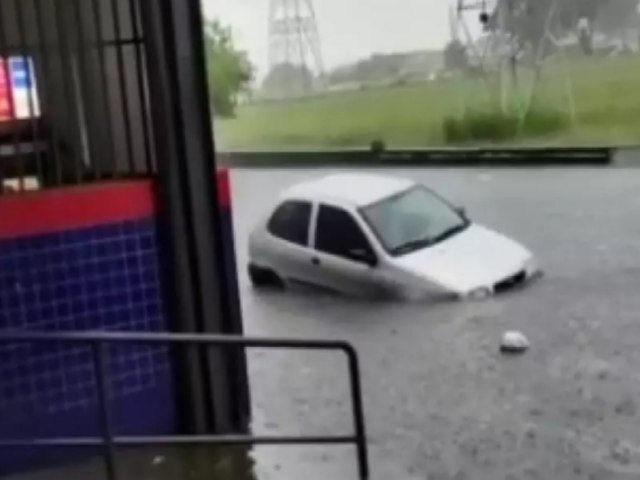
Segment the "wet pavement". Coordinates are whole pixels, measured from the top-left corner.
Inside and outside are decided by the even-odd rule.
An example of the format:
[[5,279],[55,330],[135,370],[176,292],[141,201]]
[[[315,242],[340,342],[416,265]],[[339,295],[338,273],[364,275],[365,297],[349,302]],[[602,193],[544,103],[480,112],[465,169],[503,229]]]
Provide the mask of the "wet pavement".
[[[322,172],[311,170],[238,170],[233,173],[234,208],[244,317],[247,334],[350,340],[361,356],[373,479],[386,480],[640,479],[640,269],[640,169],[543,169],[539,170],[412,170],[391,172],[419,179],[466,207],[472,218],[522,241],[536,253],[546,270],[545,278],[524,290],[478,303],[410,303],[366,302],[306,291],[259,293],[252,291],[245,273],[247,233],[253,223],[282,188]],[[255,351],[249,357],[257,433],[347,433],[351,429],[345,360],[330,354]],[[356,479],[355,455],[350,447],[272,447],[254,452],[258,480],[295,480]],[[531,350],[521,357],[502,357],[498,351],[501,332],[510,329],[521,330],[531,341]]]

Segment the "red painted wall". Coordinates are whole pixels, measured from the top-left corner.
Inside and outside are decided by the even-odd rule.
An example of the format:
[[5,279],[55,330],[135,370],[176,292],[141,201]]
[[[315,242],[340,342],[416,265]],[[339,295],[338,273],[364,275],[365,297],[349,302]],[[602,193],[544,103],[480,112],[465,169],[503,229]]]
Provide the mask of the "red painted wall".
[[[0,196],[0,240],[94,226],[122,221],[142,219],[152,216],[157,211],[155,189],[152,180],[137,180],[135,181],[117,181],[95,185],[81,186]],[[229,208],[231,200],[229,174],[227,170],[220,170],[217,175],[219,203],[222,208]]]

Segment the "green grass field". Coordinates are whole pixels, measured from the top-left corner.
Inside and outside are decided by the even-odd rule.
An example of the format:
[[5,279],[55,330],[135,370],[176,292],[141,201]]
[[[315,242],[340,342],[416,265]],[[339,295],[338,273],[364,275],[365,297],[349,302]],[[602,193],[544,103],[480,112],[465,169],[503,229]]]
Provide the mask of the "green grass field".
[[[463,112],[487,103],[486,98],[493,89],[487,87],[479,80],[454,80],[326,94],[321,97],[293,101],[247,105],[240,108],[235,119],[219,121],[216,125],[218,144],[224,149],[355,147],[367,146],[375,139],[384,139],[388,147],[419,147],[466,146],[488,144],[535,146],[543,145],[562,146],[618,145],[640,144],[640,56],[627,56],[586,62],[573,62],[569,68],[558,65],[546,67],[534,101],[535,110],[558,112],[569,120],[546,128],[542,125],[522,129],[515,137],[497,140],[490,135],[491,141],[453,140],[444,134],[446,118],[459,117]],[[572,94],[575,114],[570,116],[569,90]]]

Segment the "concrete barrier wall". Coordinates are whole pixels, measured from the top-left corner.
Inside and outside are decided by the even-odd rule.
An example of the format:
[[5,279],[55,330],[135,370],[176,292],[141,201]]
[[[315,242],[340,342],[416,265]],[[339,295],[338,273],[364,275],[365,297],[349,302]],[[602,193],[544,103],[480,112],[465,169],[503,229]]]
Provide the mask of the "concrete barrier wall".
[[294,150],[248,151],[231,151],[218,153],[219,164],[237,168],[282,168],[359,167],[368,168],[427,167],[534,167],[557,166],[606,166],[611,164],[616,149],[603,148],[502,148],[398,149],[344,149],[322,150],[318,149]]

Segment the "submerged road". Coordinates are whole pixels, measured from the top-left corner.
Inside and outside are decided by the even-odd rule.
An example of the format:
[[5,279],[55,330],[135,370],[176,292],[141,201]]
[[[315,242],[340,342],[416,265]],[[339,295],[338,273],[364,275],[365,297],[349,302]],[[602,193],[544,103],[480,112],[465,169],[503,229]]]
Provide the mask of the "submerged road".
[[[247,334],[339,339],[353,342],[361,356],[373,478],[381,480],[640,479],[640,169],[587,169],[491,170],[413,170],[384,172],[408,176],[424,182],[465,207],[473,219],[522,241],[538,255],[547,276],[523,291],[477,303],[390,303],[357,301],[316,292],[257,293],[252,290],[245,273],[247,235],[252,225],[283,187],[328,171],[308,170],[237,170],[232,177],[236,234],[245,327]],[[257,433],[348,433],[350,428],[345,361],[328,354],[252,351],[250,365]],[[316,480],[357,478],[351,447],[294,448],[257,449],[257,475],[260,480]],[[533,344],[530,352],[519,358],[502,358],[497,351],[500,333],[511,328],[522,330]]]

